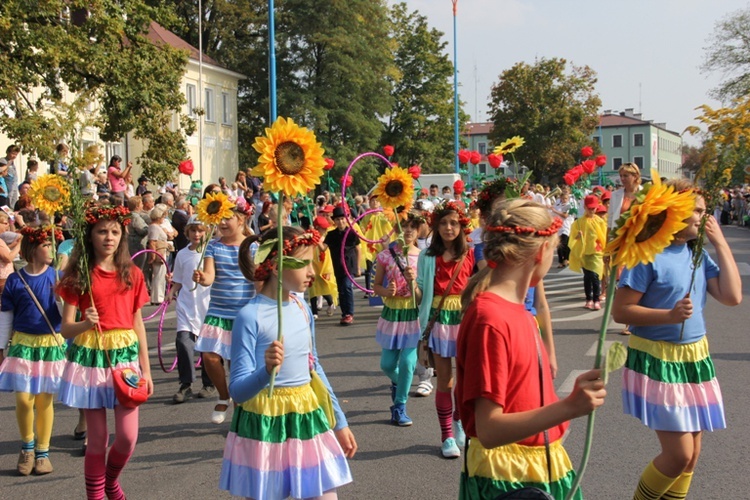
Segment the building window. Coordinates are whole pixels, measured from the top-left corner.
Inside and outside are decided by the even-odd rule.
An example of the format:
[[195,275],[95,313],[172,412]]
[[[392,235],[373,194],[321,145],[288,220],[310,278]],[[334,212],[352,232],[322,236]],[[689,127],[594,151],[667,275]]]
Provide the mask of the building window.
[[213,89],[206,88],[205,91],[205,100],[204,104],[205,114],[205,122],[215,122],[215,115],[214,94]]
[[640,156],[637,156],[633,158],[633,163],[634,163],[642,170],[644,166],[644,158]]
[[644,144],[644,137],[642,133],[636,133],[633,138],[634,140],[634,144],[632,144],[636,147],[643,146]]
[[594,136],[593,139],[600,147],[601,145],[601,137],[599,136]]
[[231,99],[228,93],[222,92],[222,124],[227,125],[231,125]]
[[623,163],[622,158],[613,158],[613,168],[614,170],[618,170],[622,164]]
[[187,115],[192,118],[195,118],[195,109],[197,105],[196,100],[196,86],[192,84],[186,84]]
[[622,135],[618,134],[617,135],[613,135],[613,147],[616,148],[621,148],[622,146]]
[[480,163],[478,166],[478,173],[482,175],[486,175],[487,173],[487,165],[484,163]]

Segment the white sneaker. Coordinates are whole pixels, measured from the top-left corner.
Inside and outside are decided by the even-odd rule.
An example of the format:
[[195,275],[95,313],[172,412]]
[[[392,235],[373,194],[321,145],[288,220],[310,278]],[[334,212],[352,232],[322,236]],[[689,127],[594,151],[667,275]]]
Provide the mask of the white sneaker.
[[318,314],[313,314],[313,318],[317,320],[318,318]]

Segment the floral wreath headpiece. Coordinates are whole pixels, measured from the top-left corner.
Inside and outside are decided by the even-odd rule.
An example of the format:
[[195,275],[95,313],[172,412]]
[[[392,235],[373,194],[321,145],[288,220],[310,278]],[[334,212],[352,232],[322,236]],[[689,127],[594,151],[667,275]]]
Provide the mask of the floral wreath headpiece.
[[93,206],[87,209],[85,213],[85,219],[88,224],[93,226],[100,221],[105,220],[112,220],[116,221],[125,227],[132,222],[132,216],[130,211],[127,207],[121,206],[114,206],[106,205],[104,206]]
[[475,202],[481,213],[489,215],[495,200],[504,195],[509,198],[507,191],[509,186],[513,185],[515,181],[502,176],[485,183],[485,184],[478,196],[478,198]]
[[[298,269],[308,265],[308,261],[291,257],[291,254],[300,246],[317,246],[321,240],[321,234],[316,230],[310,229],[305,232],[283,242],[283,265],[288,269]],[[256,266],[254,277],[255,281],[265,281],[269,279],[276,264],[278,238],[273,238],[263,242],[256,252],[254,259]]]
[[466,214],[464,209],[454,200],[446,200],[436,205],[430,216],[429,222],[432,227],[434,222],[439,220],[450,212],[454,212],[458,215],[460,224],[465,234],[470,234],[471,232],[470,226],[471,222],[470,218]]
[[548,228],[541,230],[532,227],[514,226],[502,226],[504,225],[492,226],[489,225],[485,227],[485,231],[494,232],[503,232],[519,234],[527,234],[535,236],[547,237],[557,233],[563,224],[563,220],[556,216]]
[[24,226],[20,231],[26,241],[30,241],[35,244],[42,244],[51,241],[51,235],[54,230],[55,241],[63,241],[63,234],[61,229],[51,225],[49,226],[42,226],[36,227]]

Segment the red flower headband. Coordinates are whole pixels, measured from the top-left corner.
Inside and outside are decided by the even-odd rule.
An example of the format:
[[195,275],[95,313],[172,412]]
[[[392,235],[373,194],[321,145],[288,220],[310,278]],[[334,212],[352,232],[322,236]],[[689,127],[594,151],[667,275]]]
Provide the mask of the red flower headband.
[[547,237],[557,233],[563,223],[562,219],[556,217],[547,229],[541,230],[532,227],[512,226],[486,226],[484,230],[491,232],[503,232],[519,234],[527,234],[537,236]]
[[25,226],[20,231],[26,240],[30,241],[35,244],[42,244],[51,241],[51,233],[54,231],[55,240],[59,241],[63,241],[63,234],[61,230],[53,226],[39,227],[33,227]]
[[[265,281],[269,279],[276,263],[275,257],[277,256],[277,238],[273,238],[262,243],[255,256],[256,261],[262,258],[262,262],[258,263],[255,272],[254,277],[256,281]],[[290,269],[295,269],[307,264],[304,263],[298,267],[296,262],[286,258],[291,255],[300,246],[317,246],[321,240],[321,235],[317,230],[311,229],[304,233],[296,236],[283,242],[283,251],[284,261]]]
[[131,221],[131,212],[127,207],[121,206],[94,206],[87,209],[85,215],[86,222],[90,225],[94,225],[102,220],[115,220],[123,226],[127,226]]
[[470,218],[468,218],[463,208],[455,200],[449,200],[439,203],[430,215],[430,225],[432,225],[450,212],[455,212],[459,218],[459,222],[463,229],[465,234],[470,234],[471,232],[470,226],[471,222]]

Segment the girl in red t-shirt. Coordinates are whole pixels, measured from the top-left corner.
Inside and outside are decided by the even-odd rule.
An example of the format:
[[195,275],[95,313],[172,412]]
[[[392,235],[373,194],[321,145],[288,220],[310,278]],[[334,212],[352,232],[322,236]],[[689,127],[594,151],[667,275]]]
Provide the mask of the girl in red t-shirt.
[[[541,340],[537,323],[523,305],[528,288],[537,284],[549,270],[556,250],[560,219],[551,217],[547,208],[528,200],[516,199],[499,204],[487,220],[484,237],[487,266],[471,279],[462,296],[465,311],[458,337],[456,398],[467,435],[466,467],[462,472],[460,498],[494,498],[503,493],[532,485],[548,492],[556,499],[565,498],[576,475],[561,441],[569,419],[588,414],[603,403],[606,392],[598,370],[591,370],[578,377],[573,392],[565,399],[559,402],[555,393],[548,357]],[[582,498],[579,490],[573,498]]]
[[[138,408],[124,408],[116,399],[109,362],[116,368],[128,368],[140,373],[146,381],[149,395],[153,393],[146,334],[140,308],[150,300],[141,270],[131,263],[125,229],[131,218],[128,208],[104,206],[90,208],[86,214],[87,227],[85,236],[75,248],[57,291],[65,302],[63,312],[61,333],[65,338],[74,339],[70,347],[59,395],[60,400],[69,406],[84,409],[88,433],[88,443],[85,456],[84,469],[87,499],[103,499],[105,494],[110,499],[125,499],[118,480],[120,473],[134,451],[138,435]],[[106,412],[108,408],[114,410],[115,424],[115,439],[107,456],[108,433]],[[90,293],[84,293],[82,284],[86,271],[90,277]],[[81,257],[84,252],[88,259],[88,269],[81,269]],[[76,310],[82,311],[81,319],[76,321]]]

